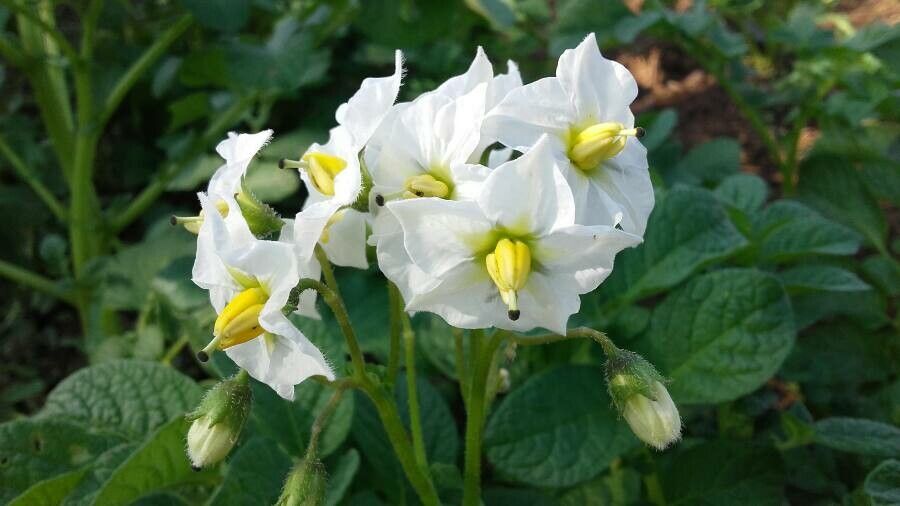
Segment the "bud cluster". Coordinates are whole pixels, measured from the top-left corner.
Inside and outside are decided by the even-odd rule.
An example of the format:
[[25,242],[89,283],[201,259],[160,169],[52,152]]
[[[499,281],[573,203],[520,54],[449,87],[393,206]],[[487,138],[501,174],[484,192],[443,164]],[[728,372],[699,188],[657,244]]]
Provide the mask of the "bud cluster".
[[252,394],[246,373],[241,372],[235,376],[219,383],[207,392],[197,408],[186,417],[193,422],[187,434],[187,453],[193,469],[197,470],[222,461],[229,453],[237,441],[249,413],[252,401]]

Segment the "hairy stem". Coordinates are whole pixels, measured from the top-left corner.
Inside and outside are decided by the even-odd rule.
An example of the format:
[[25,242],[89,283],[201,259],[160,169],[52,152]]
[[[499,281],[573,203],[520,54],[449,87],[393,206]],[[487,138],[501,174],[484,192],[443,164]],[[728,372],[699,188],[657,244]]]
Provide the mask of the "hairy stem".
[[345,337],[354,368],[353,377],[363,382],[367,381],[365,373],[365,361],[345,306],[339,294],[329,286],[317,280],[306,278],[298,282],[297,289],[302,292],[307,289],[313,289],[317,291],[332,311]]
[[339,384],[325,406],[315,419],[312,425],[306,452],[306,458],[314,458],[318,450],[318,444],[320,436],[324,429],[328,420],[338,406],[347,386]]
[[579,328],[569,329],[565,335],[556,334],[554,333],[532,336],[524,336],[516,334],[511,334],[511,338],[516,344],[525,346],[547,344],[577,338],[587,338],[591,339],[599,344],[607,356],[612,356],[619,350],[609,337],[604,333],[588,327],[577,327]]
[[399,369],[400,355],[401,321],[403,317],[403,310],[401,298],[399,291],[394,284],[388,281],[389,306],[390,318],[390,345],[386,377],[386,383],[391,391],[395,384]]
[[407,387],[407,399],[414,452],[418,463],[427,474],[428,465],[423,436],[416,379],[415,358],[415,336],[408,315],[402,312],[401,316],[405,354],[405,360]]

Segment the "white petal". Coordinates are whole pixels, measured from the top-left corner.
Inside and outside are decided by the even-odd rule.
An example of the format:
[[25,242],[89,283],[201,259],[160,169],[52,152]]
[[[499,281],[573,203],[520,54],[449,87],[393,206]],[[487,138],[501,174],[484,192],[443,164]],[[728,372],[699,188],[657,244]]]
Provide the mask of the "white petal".
[[514,322],[509,320],[497,322],[499,327],[512,330],[525,331],[538,327],[544,328],[560,334],[565,334],[568,319],[572,314],[577,313],[580,307],[580,299],[577,293],[567,289],[555,279],[540,272],[532,272],[525,287],[519,293],[520,318]]
[[511,159],[514,152],[513,148],[501,147],[490,151],[488,155],[487,166],[492,169],[496,168],[500,165],[507,162]]
[[476,54],[466,73],[451,78],[446,81],[431,93],[444,95],[450,98],[458,98],[472,91],[480,84],[490,82],[493,77],[493,68],[482,47],[480,45],[477,49]]
[[557,75],[563,87],[569,95],[576,110],[579,122],[591,121],[591,122],[616,121],[624,123],[629,127],[634,123],[628,108],[636,97],[638,90],[636,82],[628,70],[620,64],[602,57],[595,36],[592,32],[574,49],[567,50],[558,58]]
[[621,250],[635,246],[641,242],[641,237],[610,227],[602,226],[585,226],[575,225],[560,229],[537,241],[533,253],[533,260],[541,266],[542,272],[560,286],[565,287],[562,291],[566,291],[581,294],[594,290],[612,271],[615,257]]
[[[318,292],[314,290],[304,290],[300,295],[296,314],[313,319],[319,320],[321,317],[316,307],[316,301]],[[297,269],[299,278],[306,278],[319,280],[321,276],[321,267],[316,257],[314,256],[306,261],[302,262],[297,259]],[[295,249],[295,243],[293,235],[294,229],[294,220],[287,219],[282,229],[278,241],[288,244]]]
[[328,221],[342,205],[333,199],[328,199],[309,206],[295,216],[294,225],[294,242],[297,255],[301,262],[307,261],[314,256],[316,246]]
[[375,242],[379,268],[386,277],[397,286],[400,291],[404,301],[409,301],[415,294],[431,290],[440,282],[413,263],[406,250],[404,243],[402,230],[396,218],[390,210],[384,209],[373,219],[373,232],[372,237]]
[[401,51],[397,50],[395,54],[395,71],[391,76],[378,78],[370,78],[364,79],[358,91],[344,104],[338,110],[336,117],[339,124],[347,128],[351,135],[355,147],[359,150],[366,144],[382,120],[396,100],[401,85],[403,73],[403,61]]
[[404,233],[404,244],[413,262],[430,275],[440,278],[445,272],[462,263],[471,261],[478,252],[488,246],[485,241],[492,229],[491,223],[486,219],[476,203],[468,201],[461,202],[449,201],[433,198],[419,198],[403,201],[390,202],[386,205],[399,221]]
[[491,172],[489,168],[481,165],[473,164],[461,164],[451,167],[451,175],[453,180],[454,188],[451,200],[475,200],[481,192],[485,181]]
[[487,273],[486,269],[473,261],[469,261],[458,265],[446,273],[444,279],[429,290],[416,294],[407,300],[406,311],[426,311],[440,315],[447,323],[455,327],[472,329],[493,327],[500,317],[507,318],[507,308],[502,302],[496,288]]
[[571,124],[575,123],[575,111],[570,102],[568,96],[557,78],[547,77],[510,91],[502,101],[490,111],[484,121],[483,134],[492,139],[496,139],[504,145],[525,152],[545,133],[561,139],[567,135]]
[[233,132],[228,132],[228,138],[220,142],[216,148],[217,152],[226,162],[211,177],[208,189],[209,193],[232,195],[240,189],[240,182],[254,156],[270,139],[273,133],[271,129],[254,134],[237,134]]
[[229,206],[228,217],[223,218],[209,196],[201,192],[198,195],[205,217],[198,234],[196,256],[192,271],[192,279],[195,284],[210,291],[210,299],[217,312],[221,310],[235,292],[242,288],[232,277],[221,256],[234,248],[241,248],[255,241],[232,196],[228,195],[223,198]]
[[524,234],[544,235],[559,223],[564,226],[574,223],[574,201],[570,190],[558,169],[547,136],[543,136],[533,148],[515,160],[508,162],[493,170],[485,182],[482,192],[478,198],[479,205],[491,222],[498,224],[515,233]]
[[511,60],[507,60],[508,69],[507,73],[498,75],[493,78],[490,83],[486,103],[486,110],[489,111],[497,105],[513,90],[523,85],[522,79],[517,64]]
[[361,147],[353,145],[350,132],[341,125],[330,130],[328,143],[321,145],[314,143],[307,149],[306,153],[326,153],[343,159],[347,165],[334,179],[334,195],[325,195],[320,193],[310,181],[308,172],[301,169],[301,176],[308,190],[310,197],[309,201],[314,202],[325,200],[333,200],[343,205],[350,205],[357,199],[361,186],[361,171],[359,163],[359,154]]
[[267,292],[269,297],[260,315],[261,320],[271,313],[281,314],[282,309],[288,301],[291,291],[296,285],[300,278],[297,268],[297,262],[292,245],[282,242],[257,240],[248,247],[230,250],[222,255],[222,259],[229,268],[240,272],[258,281]]
[[605,162],[591,173],[591,182],[616,203],[622,215],[622,230],[643,236],[647,221],[654,206],[654,192],[648,168],[646,148],[636,139],[629,139],[621,153]]
[[362,269],[368,269],[368,262],[366,256],[366,218],[364,214],[352,209],[338,211],[341,217],[328,228],[329,241],[321,244],[331,262],[337,265]]

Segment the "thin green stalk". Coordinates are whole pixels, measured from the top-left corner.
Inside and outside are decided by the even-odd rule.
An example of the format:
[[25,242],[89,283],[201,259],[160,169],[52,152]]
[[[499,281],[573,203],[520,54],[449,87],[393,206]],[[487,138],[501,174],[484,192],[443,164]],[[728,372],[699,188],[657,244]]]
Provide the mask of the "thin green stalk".
[[415,364],[415,336],[408,316],[404,312],[401,316],[405,356],[408,407],[414,452],[418,463],[426,474],[428,471],[428,465],[421,422],[421,418],[417,388]]
[[8,160],[15,173],[20,177],[45,204],[59,221],[65,222],[66,218],[66,211],[64,207],[26,164],[9,146],[2,135],[0,133],[0,151]]
[[223,132],[237,120],[250,102],[250,98],[244,98],[236,101],[218,116],[201,137],[194,141],[184,156],[177,160],[171,161],[158,172],[159,176],[139,193],[123,211],[110,218],[109,228],[113,234],[119,233],[145,212],[164,192],[170,181],[175,177],[185,161],[207,147],[216,138],[221,136]]
[[72,292],[61,287],[55,282],[43,276],[0,259],[0,277],[4,277],[18,284],[35,290],[51,296],[70,304],[75,304],[75,298]]
[[360,347],[343,301],[337,292],[325,284],[317,280],[308,278],[305,278],[300,280],[296,288],[301,292],[307,289],[313,289],[317,291],[332,311],[345,337],[349,350],[354,368],[354,377],[362,381],[367,381],[365,374],[365,361]]
[[315,419],[312,425],[306,452],[306,458],[315,457],[318,450],[318,445],[320,434],[324,429],[327,421],[338,406],[347,387],[339,384],[325,406]]
[[588,338],[593,340],[601,346],[607,356],[611,356],[619,350],[612,341],[605,333],[586,327],[579,327],[574,329],[569,329],[565,335],[552,333],[534,336],[526,336],[515,334],[511,334],[511,338],[516,344],[525,346],[547,344],[577,338]]
[[401,320],[403,317],[403,310],[401,296],[396,286],[388,280],[387,284],[389,299],[390,325],[390,345],[386,377],[386,383],[391,391],[395,384],[399,369],[400,355]]
[[171,362],[181,351],[188,342],[188,337],[186,334],[182,334],[167,350],[161,359],[160,362],[167,365],[171,364]]
[[181,35],[192,25],[193,18],[190,14],[186,14],[181,17],[162,34],[156,40],[151,46],[147,48],[139,58],[133,62],[129,68],[119,79],[107,97],[100,112],[98,121],[99,129],[103,127],[114,113],[124,98],[137,82]]
[[15,1],[6,0],[2,3],[10,10],[31,23],[44,34],[52,39],[66,57],[70,59],[73,64],[79,62],[79,56],[76,50],[56,27],[54,22],[45,20],[49,12],[52,17],[52,4],[41,1],[37,7],[42,11],[38,14]]
[[463,334],[461,330],[454,327],[452,329],[455,347],[455,362],[457,378],[460,386],[460,393],[466,408],[468,404],[468,379],[469,375],[464,351]]
[[464,473],[463,506],[478,506],[481,502],[481,453],[482,433],[487,406],[486,399],[486,384],[494,354],[506,335],[503,331],[497,331],[489,338],[485,340],[482,334],[480,339],[473,339],[472,345],[475,350],[475,357],[468,403],[465,439]]

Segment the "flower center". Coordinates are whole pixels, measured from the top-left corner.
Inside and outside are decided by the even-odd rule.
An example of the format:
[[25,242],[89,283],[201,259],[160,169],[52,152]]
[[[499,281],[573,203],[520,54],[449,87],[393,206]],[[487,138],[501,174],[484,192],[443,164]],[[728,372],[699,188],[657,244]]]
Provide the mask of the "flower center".
[[[173,226],[177,225],[181,225],[188,231],[194,234],[198,234],[204,220],[205,213],[202,209],[197,216],[173,216],[170,218],[170,222]],[[228,216],[229,209],[228,205],[223,199],[216,202],[215,206],[223,218]]]
[[573,164],[583,171],[588,171],[595,168],[605,161],[619,154],[624,148],[628,137],[642,137],[644,130],[640,128],[626,128],[622,123],[614,122],[605,122],[595,124],[572,133],[569,138],[569,144],[568,155]]
[[447,198],[450,194],[450,190],[447,184],[430,174],[420,174],[407,179],[403,196],[405,198],[428,197]]
[[346,168],[347,162],[342,158],[332,155],[324,153],[315,152],[302,155],[302,160],[305,164],[313,186],[322,194],[330,196],[334,196],[334,179],[340,172]]
[[268,295],[261,287],[247,288],[236,295],[223,309],[215,321],[213,333],[215,338],[197,355],[202,362],[208,360],[209,352],[215,349],[223,350],[233,346],[247,342],[261,335],[265,332],[259,322],[259,315],[268,299]]
[[488,273],[498,289],[502,299],[509,309],[508,315],[511,320],[517,320],[520,315],[517,292],[525,286],[531,270],[531,253],[529,248],[523,241],[504,238],[498,241],[493,251],[486,256],[485,260]]

